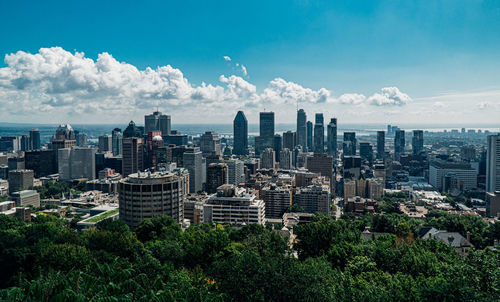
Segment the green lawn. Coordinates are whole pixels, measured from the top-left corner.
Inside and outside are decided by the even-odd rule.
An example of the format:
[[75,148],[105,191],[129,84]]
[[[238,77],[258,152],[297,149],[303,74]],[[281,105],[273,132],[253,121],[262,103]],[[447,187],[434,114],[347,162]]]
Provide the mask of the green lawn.
[[104,214],[99,214],[86,220],[86,222],[98,222],[103,220],[119,212],[119,210],[117,209],[109,211],[102,213]]

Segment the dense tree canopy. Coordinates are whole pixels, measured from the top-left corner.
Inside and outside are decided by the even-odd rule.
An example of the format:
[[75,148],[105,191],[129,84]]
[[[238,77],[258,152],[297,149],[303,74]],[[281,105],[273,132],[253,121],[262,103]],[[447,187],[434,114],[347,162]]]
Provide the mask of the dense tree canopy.
[[[418,222],[398,214],[379,215],[368,215],[358,218],[347,215],[338,220],[328,216],[316,215],[312,222],[293,228],[298,240],[291,251],[287,239],[272,229],[257,225],[249,225],[237,230],[226,226],[202,224],[183,230],[170,217],[162,216],[143,221],[136,232],[131,232],[123,222],[106,220],[93,229],[80,233],[75,232],[63,220],[48,216],[35,219],[29,224],[14,218],[0,215],[0,285],[0,300],[19,301],[465,301],[469,300],[496,301],[500,298],[500,256],[488,250],[473,250],[465,257],[457,254],[453,248],[434,240],[416,240],[400,243],[396,238],[411,234],[418,226]],[[460,232],[472,232],[480,244],[499,237],[500,229],[498,225],[486,226],[474,218],[432,212],[430,221],[432,225]],[[366,225],[374,230],[390,233],[368,241],[361,239],[360,234]]]

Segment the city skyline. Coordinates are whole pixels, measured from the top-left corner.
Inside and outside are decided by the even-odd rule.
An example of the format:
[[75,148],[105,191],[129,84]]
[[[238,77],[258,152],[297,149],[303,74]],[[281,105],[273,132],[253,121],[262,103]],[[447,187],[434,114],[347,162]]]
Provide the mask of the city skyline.
[[[243,109],[249,121],[256,121],[261,110],[281,112],[276,117],[277,124],[294,121],[297,104],[311,116],[318,112],[352,123],[448,123],[459,120],[465,123],[497,123],[500,112],[499,55],[495,50],[499,45],[500,11],[496,2],[486,1],[457,4],[438,1],[432,5],[415,2],[388,5],[380,1],[365,1],[355,4],[296,1],[288,5],[278,2],[263,7],[262,3],[244,4],[225,3],[193,5],[147,2],[142,6],[130,4],[119,6],[107,4],[92,12],[96,22],[86,22],[82,14],[64,14],[65,7],[56,1],[43,5],[24,5],[20,3],[6,3],[2,16],[0,56],[5,58],[0,64],[1,121],[47,123],[53,121],[55,114],[61,122],[82,123],[125,123],[131,120],[137,121],[154,108],[187,123],[232,122],[232,113]],[[155,6],[155,13],[149,18],[141,14]],[[53,24],[69,24],[56,29]],[[39,11],[44,11],[44,19],[38,16]]]

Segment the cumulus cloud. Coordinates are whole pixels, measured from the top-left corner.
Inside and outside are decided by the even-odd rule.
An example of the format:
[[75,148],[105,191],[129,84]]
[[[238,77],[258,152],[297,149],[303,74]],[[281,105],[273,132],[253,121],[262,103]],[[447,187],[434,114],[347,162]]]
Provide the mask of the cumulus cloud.
[[373,105],[380,106],[394,105],[401,106],[406,104],[411,101],[411,98],[406,94],[402,92],[396,87],[385,87],[381,89],[381,93],[376,93],[369,97],[367,100],[368,103]]
[[[185,106],[194,106],[204,113],[214,108],[228,109],[285,104],[322,104],[338,102],[345,105],[357,105],[365,103],[376,105],[403,105],[410,101],[410,97],[395,87],[382,88],[381,93],[377,93],[368,98],[361,94],[343,94],[336,100],[328,89],[322,88],[315,90],[281,78],[274,78],[263,91],[259,92],[256,86],[238,75],[220,76],[217,84],[192,85],[180,70],[169,65],[141,70],[130,64],[118,61],[110,53],[100,53],[96,60],[85,57],[84,53],[79,52],[71,53],[59,47],[40,48],[38,53],[33,54],[21,51],[4,56],[7,67],[0,68],[0,109],[11,114],[20,114],[46,112],[69,112],[89,115],[98,113],[113,112],[117,114],[130,112],[139,109],[147,110],[156,106],[168,106],[168,111]],[[247,77],[247,69],[243,64],[237,64],[243,75]],[[230,57],[224,56],[225,61],[231,61]]]

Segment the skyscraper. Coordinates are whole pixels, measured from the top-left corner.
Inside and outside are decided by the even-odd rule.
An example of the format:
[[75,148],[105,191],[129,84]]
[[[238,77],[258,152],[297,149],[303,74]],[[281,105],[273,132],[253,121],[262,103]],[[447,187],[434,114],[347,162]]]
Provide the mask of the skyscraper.
[[405,131],[403,130],[397,130],[395,131],[394,144],[394,154],[396,161],[403,152],[404,154],[405,148]]
[[383,131],[377,131],[377,158],[380,159],[384,158],[385,156],[385,132]]
[[201,136],[200,141],[200,149],[205,157],[211,154],[221,155],[221,143],[218,134],[213,131],[207,131]]
[[276,161],[279,162],[280,158],[279,157],[280,152],[282,149],[282,139],[281,135],[277,134],[274,137],[273,148],[275,152]]
[[296,133],[291,131],[288,131],[283,133],[283,149],[286,148],[287,148],[290,150],[294,150],[295,146],[296,137]]
[[224,163],[213,163],[207,166],[207,173],[206,192],[210,194],[216,193],[218,187],[224,184],[228,184],[228,166]]
[[288,148],[284,148],[284,149],[280,151],[280,157],[279,155],[280,161],[279,159],[280,169],[292,169],[292,150],[291,152]]
[[202,168],[203,162],[202,153],[199,147],[194,147],[190,148],[186,148],[186,150],[183,154],[183,167],[189,171],[189,193],[196,193],[202,190],[203,172],[203,166]]
[[90,180],[94,179],[96,175],[95,166],[95,155],[97,151],[95,147],[78,147],[74,146],[71,148],[67,148],[59,149],[57,153],[58,155],[58,166],[59,178],[62,180],[68,180],[84,178]]
[[156,110],[153,114],[145,116],[145,131],[143,132],[147,133],[156,131],[160,131],[162,132],[162,136],[166,136],[170,134],[171,130],[171,117],[168,115],[164,115],[160,112]]
[[307,148],[305,148],[304,151],[307,149],[309,151],[313,151],[313,124],[311,121],[307,121]]
[[261,166],[262,169],[274,169],[275,165],[275,151],[271,148],[266,148],[261,154],[260,156]]
[[98,151],[102,153],[112,151],[112,136],[108,134],[106,134],[98,137]]
[[334,155],[334,159],[337,152],[337,119],[335,118],[331,118],[330,122],[327,126],[327,150],[328,154],[333,155]]
[[122,143],[123,135],[120,128],[115,128],[112,132],[112,152],[114,156],[117,156],[122,154]]
[[424,138],[423,137],[423,130],[413,130],[412,147],[413,154],[417,155],[421,152],[423,151]]
[[234,143],[233,154],[238,155],[248,155],[248,122],[246,117],[242,110],[238,112],[233,122],[233,127]]
[[41,149],[40,134],[39,129],[35,129],[37,128],[30,130],[29,138],[30,142],[29,141],[30,149],[33,150],[39,150]]
[[487,149],[486,172],[486,192],[493,192],[500,191],[500,134],[495,135],[489,135],[487,138]]
[[261,147],[262,149],[269,148],[273,148],[274,146],[275,124],[275,119],[274,112],[260,112],[260,133]]
[[352,156],[356,155],[356,133],[354,132],[344,132],[343,137],[343,155],[346,156]]
[[296,132],[297,138],[297,145],[298,145],[302,146],[303,150],[307,150],[307,139],[308,135],[307,126],[307,117],[305,112],[303,109],[299,109],[297,113],[297,128]]
[[122,172],[125,177],[132,173],[136,173],[144,170],[144,139],[141,137],[125,137],[122,141]]
[[324,151],[324,121],[323,114],[321,113],[316,113],[315,117],[314,134],[314,152],[317,153],[323,153]]
[[360,157],[367,160],[371,163],[373,160],[373,150],[372,145],[368,142],[361,142],[359,143],[360,147]]
[[236,159],[231,159],[226,161],[226,162],[228,169],[228,183],[230,184],[239,185],[239,184],[244,182],[245,180],[244,165],[243,161]]

